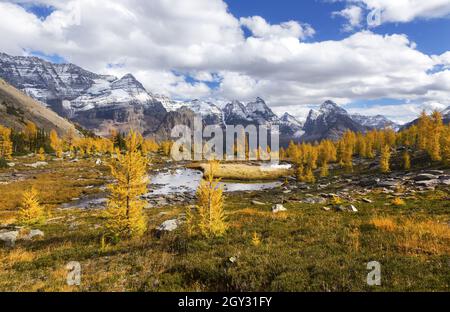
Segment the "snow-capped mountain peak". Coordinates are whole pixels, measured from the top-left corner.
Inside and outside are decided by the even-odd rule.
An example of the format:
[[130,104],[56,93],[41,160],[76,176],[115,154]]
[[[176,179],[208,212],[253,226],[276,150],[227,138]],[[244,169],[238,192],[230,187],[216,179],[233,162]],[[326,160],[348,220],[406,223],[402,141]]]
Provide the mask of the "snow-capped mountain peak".
[[303,123],[298,120],[292,115],[286,112],[280,119],[281,122],[289,125],[293,125],[299,127],[303,127]]
[[246,108],[247,112],[250,113],[254,113],[258,112],[265,113],[269,110],[271,110],[269,108],[263,99],[259,97],[257,97],[255,102],[251,102],[247,103]]
[[226,122],[229,123],[233,123],[237,120],[246,121],[248,121],[247,115],[248,115],[246,107],[240,102],[236,100],[231,101],[233,102],[227,104],[223,109],[224,114]]
[[332,113],[341,114],[347,114],[347,111],[332,101],[328,101],[330,100],[326,101],[320,106],[319,112],[322,114],[328,114]]
[[368,127],[374,129],[380,129],[389,128],[398,129],[399,125],[398,125],[382,115],[370,116],[366,116],[359,114],[354,114],[350,117],[355,121],[366,127]]
[[258,97],[255,102],[250,102],[246,104],[247,117],[255,121],[259,124],[265,124],[269,123],[278,122],[279,120],[278,118],[268,106],[262,98]]
[[199,114],[203,116],[212,115],[222,115],[222,112],[220,108],[214,104],[210,102],[201,101],[201,100],[196,99],[189,102],[184,102],[184,106],[192,110],[194,113]]

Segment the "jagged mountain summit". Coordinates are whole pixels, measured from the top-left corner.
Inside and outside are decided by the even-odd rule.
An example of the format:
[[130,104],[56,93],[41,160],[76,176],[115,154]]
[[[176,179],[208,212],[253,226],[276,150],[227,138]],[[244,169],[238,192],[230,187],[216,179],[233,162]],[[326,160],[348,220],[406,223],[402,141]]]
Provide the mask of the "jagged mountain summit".
[[110,128],[114,127],[124,131],[131,127],[145,133],[149,133],[156,130],[159,124],[167,113],[160,100],[145,90],[141,83],[136,80],[133,75],[128,74],[121,78],[108,75],[99,75],[83,69],[73,64],[54,64],[35,57],[10,56],[0,52],[0,76],[14,86],[49,107],[63,117],[67,117],[90,129],[94,129],[100,134],[107,133]]
[[362,132],[372,128],[382,128],[396,125],[382,116],[369,117],[358,115],[349,115],[346,110],[331,101],[324,102],[318,110],[311,110],[305,123],[301,123],[293,116],[287,113],[280,118],[274,113],[262,98],[245,104],[236,100],[227,104],[222,108],[214,103],[200,100],[184,101],[175,101],[167,97],[150,93],[144,87],[131,73],[119,78],[109,75],[100,75],[86,70],[74,64],[54,64],[36,57],[11,56],[0,52],[0,77],[18,89],[29,95],[62,116],[70,119],[100,135],[106,135],[112,127],[122,132],[133,128],[148,136],[156,135],[159,139],[167,139],[170,126],[183,121],[192,121],[194,115],[202,115],[204,125],[218,124],[224,127],[228,125],[278,125],[280,129],[280,141],[285,146],[290,140],[301,141],[312,141],[326,138],[337,139],[348,129]]
[[252,122],[251,118],[249,118],[247,110],[244,104],[236,100],[232,101],[232,102],[227,104],[223,109],[224,119],[227,125],[228,124],[239,124],[246,125],[251,123]]
[[280,124],[281,132],[284,133],[289,133],[292,137],[296,138],[300,138],[304,133],[303,129],[304,125],[304,124],[295,117],[288,113],[285,113],[280,119]]
[[386,117],[382,115],[370,116],[366,116],[359,114],[352,114],[351,117],[353,120],[357,122],[363,126],[373,129],[378,129],[391,128],[395,130],[399,129],[400,125],[390,120]]
[[319,141],[325,139],[329,139],[336,140],[340,138],[346,130],[351,130],[355,132],[364,132],[368,129],[366,127],[353,120],[346,110],[331,101],[326,101],[320,106],[319,110],[311,110],[306,121],[303,129],[306,133],[300,138],[305,141]]
[[257,123],[262,125],[267,124],[278,123],[279,119],[267,105],[262,98],[258,97],[255,102],[251,102],[247,103],[246,108],[245,106],[248,115],[247,117]]

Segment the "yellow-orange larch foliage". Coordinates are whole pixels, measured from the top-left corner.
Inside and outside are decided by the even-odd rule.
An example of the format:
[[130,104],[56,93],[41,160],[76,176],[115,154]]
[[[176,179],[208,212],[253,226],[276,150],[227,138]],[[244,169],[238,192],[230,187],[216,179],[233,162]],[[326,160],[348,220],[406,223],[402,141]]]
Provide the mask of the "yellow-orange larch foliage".
[[35,124],[33,122],[29,121],[26,124],[26,126],[24,132],[25,138],[28,144],[29,150],[31,152],[35,152],[35,148],[37,137],[37,128]]
[[124,238],[137,237],[141,236],[145,233],[147,226],[147,219],[143,211],[146,201],[139,198],[147,192],[148,176],[147,171],[148,161],[139,148],[141,140],[140,135],[131,130],[126,140],[127,151],[123,153],[117,151],[117,159],[112,159],[110,165],[112,175],[117,182],[108,186],[111,192],[105,213],[106,220],[106,235],[117,240]]
[[11,129],[4,127],[0,125],[0,158],[9,159],[7,160],[11,159],[13,149],[13,145],[11,139]]
[[220,184],[220,179],[214,179],[214,175],[219,165],[219,161],[209,161],[209,170],[206,171],[204,179],[201,182],[197,190],[197,206],[199,218],[198,225],[201,234],[206,237],[219,237],[224,235],[228,227],[223,204],[224,206],[223,190]]
[[40,204],[38,198],[38,194],[35,188],[32,188],[24,193],[22,203],[20,208],[18,212],[18,222],[21,224],[30,226],[44,223],[46,218],[45,217],[45,212],[43,208]]
[[54,150],[57,157],[60,158],[62,157],[63,150],[62,146],[62,142],[57,133],[55,130],[51,130],[50,135],[50,145],[53,150]]
[[380,158],[380,169],[382,173],[386,173],[390,171],[390,163],[391,153],[391,149],[387,144],[382,150]]

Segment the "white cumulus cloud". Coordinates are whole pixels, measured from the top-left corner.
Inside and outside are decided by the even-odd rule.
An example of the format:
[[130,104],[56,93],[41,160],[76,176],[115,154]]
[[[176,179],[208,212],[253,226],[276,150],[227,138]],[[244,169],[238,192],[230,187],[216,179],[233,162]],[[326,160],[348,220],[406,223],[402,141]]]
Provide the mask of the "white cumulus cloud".
[[[151,92],[164,94],[178,99],[213,98],[220,102],[235,99],[246,101],[258,96],[264,97],[277,112],[288,111],[299,117],[309,106],[331,99],[342,105],[357,100],[391,98],[410,103],[434,103],[441,106],[450,106],[449,52],[434,56],[421,53],[405,34],[380,35],[369,31],[359,31],[341,40],[314,41],[314,27],[296,20],[272,25],[261,16],[252,16],[239,19],[230,13],[225,2],[221,0],[95,0],[28,0],[0,1],[0,51],[16,55],[37,51],[50,55],[57,54],[78,65],[95,72],[122,75],[131,71]],[[383,5],[384,14],[394,21],[394,10],[404,10],[406,15],[416,17],[442,16],[447,8],[443,1],[427,1],[435,6],[418,3],[420,9],[411,7],[415,1],[399,1],[397,7],[389,3],[398,1],[353,0],[348,2],[356,8],[338,13],[348,19],[349,26],[357,28],[362,18],[357,7],[368,9]],[[53,6],[53,12],[45,18],[39,18],[28,9],[35,4]]]

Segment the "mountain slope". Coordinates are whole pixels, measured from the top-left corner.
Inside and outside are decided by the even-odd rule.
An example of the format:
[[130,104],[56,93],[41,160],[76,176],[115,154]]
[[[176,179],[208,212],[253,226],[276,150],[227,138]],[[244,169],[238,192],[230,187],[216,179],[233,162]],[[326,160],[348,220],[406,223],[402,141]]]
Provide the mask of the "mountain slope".
[[273,112],[263,99],[258,97],[255,101],[244,104],[238,101],[233,101],[221,108],[213,103],[199,100],[187,101],[174,101],[167,97],[152,94],[130,73],[121,78],[93,73],[73,64],[54,64],[36,57],[11,56],[0,52],[0,76],[13,86],[34,98],[44,107],[50,108],[61,116],[65,117],[100,135],[107,135],[112,128],[125,132],[132,128],[141,132],[146,136],[154,135],[157,131],[159,136],[168,133],[168,127],[178,120],[192,120],[192,115],[202,116],[205,125],[217,124],[223,127],[227,125],[263,125],[267,126],[276,125],[280,127],[280,141],[284,146],[291,140],[299,141],[304,140],[308,141],[319,140],[326,138],[337,139],[348,129],[355,131],[365,131],[369,129],[378,129],[396,125],[382,116],[369,117],[358,115],[350,115],[342,108],[330,101],[325,102],[318,111],[312,110],[304,125],[287,113],[280,118]]
[[95,74],[73,64],[53,64],[36,57],[10,56],[0,52],[0,76],[12,85],[46,105],[63,117],[67,117],[87,128],[95,131],[99,134],[107,133],[110,127],[114,127],[124,131],[134,128],[144,133],[155,131],[167,112],[160,101],[151,94],[129,73],[120,79],[113,76]]
[[53,129],[57,131],[59,135],[63,135],[69,131],[74,131],[74,133],[78,133],[74,125],[54,112],[44,106],[40,103],[0,79],[0,124],[16,130],[23,130],[27,121],[31,121],[39,127],[49,131]]
[[350,116],[354,121],[355,121],[363,126],[373,129],[378,129],[378,130],[387,128],[398,129],[399,125],[382,115],[370,116],[366,116],[358,114],[354,114]]
[[338,140],[346,130],[351,130],[355,132],[364,132],[368,129],[352,119],[345,109],[340,107],[332,101],[326,101],[321,106],[319,110],[311,110],[306,121],[303,129],[306,133],[300,139],[304,141],[319,141],[325,139]]

